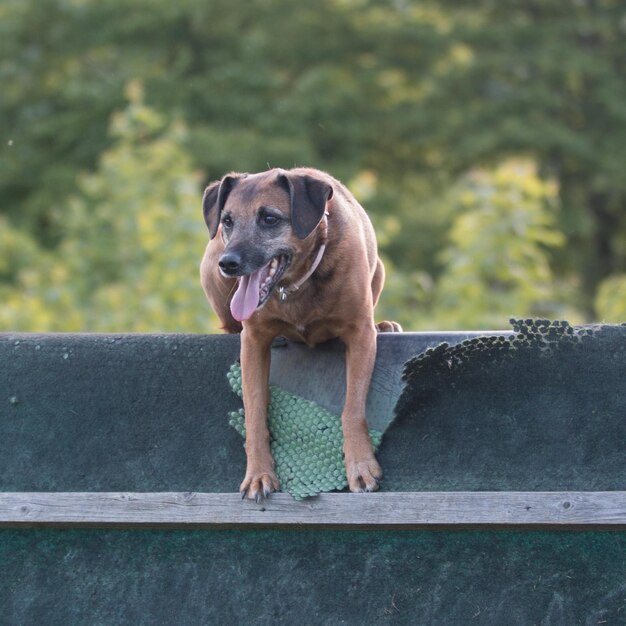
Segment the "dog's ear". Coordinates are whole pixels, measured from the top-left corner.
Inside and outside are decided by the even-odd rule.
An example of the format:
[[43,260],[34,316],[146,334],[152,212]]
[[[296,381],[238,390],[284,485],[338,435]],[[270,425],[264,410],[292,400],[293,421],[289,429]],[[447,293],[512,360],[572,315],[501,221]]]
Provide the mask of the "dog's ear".
[[213,239],[216,235],[219,224],[221,214],[227,198],[229,194],[234,187],[245,174],[232,173],[225,176],[220,180],[212,183],[205,189],[202,201],[204,219],[209,231],[210,238]]
[[333,197],[333,187],[327,182],[308,175],[279,174],[278,181],[289,193],[291,208],[291,217],[292,227],[299,239],[305,239],[317,226],[323,218],[326,208],[326,203]]

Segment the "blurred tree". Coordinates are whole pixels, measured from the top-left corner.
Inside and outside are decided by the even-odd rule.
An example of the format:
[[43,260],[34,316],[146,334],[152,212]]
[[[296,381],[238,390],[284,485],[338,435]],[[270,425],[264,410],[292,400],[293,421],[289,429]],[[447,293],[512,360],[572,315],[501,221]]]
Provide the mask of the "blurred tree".
[[186,130],[179,122],[167,126],[160,115],[144,105],[141,84],[132,81],[127,88],[130,105],[112,119],[111,132],[114,142],[111,148],[104,152],[96,172],[82,176],[79,182],[80,193],[71,198],[66,215],[66,235],[57,255],[45,254],[39,259],[32,242],[21,242],[15,247],[32,256],[28,269],[18,258],[13,264],[18,277],[17,285],[6,293],[5,305],[0,311],[0,321],[6,328],[34,330],[149,331],[217,331],[216,321],[200,289],[198,268],[200,255],[208,240],[206,229],[199,227],[199,183],[184,148]]
[[451,227],[448,247],[441,253],[445,268],[437,287],[432,316],[440,328],[505,328],[512,312],[521,316],[564,317],[565,309],[559,302],[557,285],[548,262],[548,249],[562,245],[565,239],[555,227],[556,186],[540,181],[531,163],[518,161],[505,164],[492,172],[473,171],[453,190],[451,201],[459,206],[459,212]]
[[[79,173],[94,171],[116,138],[107,133],[111,114],[124,107],[124,86],[136,78],[145,86],[146,100],[165,121],[183,120],[189,131],[180,145],[190,156],[188,167],[203,170],[205,182],[229,170],[257,171],[270,166],[314,165],[350,182],[369,172],[375,179],[365,205],[382,232],[381,249],[397,277],[390,275],[390,283],[414,287],[418,295],[408,298],[411,303],[429,297],[444,269],[440,254],[453,213],[445,192],[460,177],[477,166],[491,168],[504,159],[522,155],[536,160],[542,178],[556,181],[560,200],[558,223],[568,244],[552,249],[547,256],[557,279],[581,285],[574,302],[592,320],[600,282],[626,272],[626,183],[621,171],[626,155],[626,40],[624,36],[624,6],[615,0],[523,2],[479,0],[471,5],[455,0],[434,3],[327,0],[307,4],[293,0],[250,0],[244,4],[220,0],[108,0],[4,0],[0,5],[0,119],[4,120],[0,144],[0,208],[9,229],[56,257],[74,231],[68,230],[68,201],[84,183]],[[8,286],[17,280],[14,262],[0,278]]]
[[[414,158],[404,160],[404,169],[410,171],[423,166],[459,174],[477,164],[492,164],[511,155],[528,155],[537,160],[541,176],[556,179],[562,204],[558,222],[569,244],[558,248],[551,257],[557,274],[581,277],[578,303],[589,320],[595,318],[594,299],[599,283],[610,275],[626,270],[626,248],[622,243],[626,228],[626,177],[622,174],[626,155],[626,72],[625,5],[614,0],[521,2],[509,0],[471,3],[449,0],[438,5],[448,20],[441,33],[448,45],[426,77],[407,66],[403,85],[422,85],[421,91],[405,89],[406,97],[391,107],[398,113],[398,122],[385,128],[389,150],[383,151],[391,167],[401,167],[401,160],[393,157],[394,144]],[[415,18],[417,7],[409,3],[402,5],[409,21]]]
[[598,313],[598,320],[607,323],[623,323],[626,319],[626,274],[621,274],[610,277],[601,283],[596,300],[596,309]]
[[6,220],[2,219],[0,223],[0,271],[4,280],[0,285],[0,330],[37,331],[43,332],[79,330],[85,329],[83,305],[76,298],[73,286],[69,281],[70,275],[67,266],[27,234],[15,228]]

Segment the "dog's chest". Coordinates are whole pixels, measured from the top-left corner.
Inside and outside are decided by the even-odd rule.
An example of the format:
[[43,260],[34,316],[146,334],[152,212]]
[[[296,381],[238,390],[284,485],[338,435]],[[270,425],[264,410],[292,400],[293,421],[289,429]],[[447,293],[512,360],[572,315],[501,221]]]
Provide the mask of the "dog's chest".
[[282,333],[287,338],[293,341],[302,342],[312,347],[320,343],[322,343],[338,336],[337,332],[327,324],[316,322],[307,324],[301,323],[287,325]]

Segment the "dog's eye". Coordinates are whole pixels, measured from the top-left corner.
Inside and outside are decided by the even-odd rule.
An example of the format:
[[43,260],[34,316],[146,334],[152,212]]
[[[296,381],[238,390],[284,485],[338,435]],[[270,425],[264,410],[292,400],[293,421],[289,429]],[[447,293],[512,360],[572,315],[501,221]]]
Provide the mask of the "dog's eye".
[[264,214],[261,219],[262,219],[262,223],[265,225],[271,226],[277,224],[279,220],[276,216],[268,214]]
[[232,218],[228,215],[225,215],[222,219],[222,223],[224,227],[228,229],[232,227],[233,226],[233,222]]

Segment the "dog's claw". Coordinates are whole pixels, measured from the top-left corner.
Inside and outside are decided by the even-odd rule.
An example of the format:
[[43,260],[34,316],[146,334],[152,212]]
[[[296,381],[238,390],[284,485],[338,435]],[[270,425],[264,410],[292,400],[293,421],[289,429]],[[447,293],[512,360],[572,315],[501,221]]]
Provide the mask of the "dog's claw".
[[378,490],[382,473],[380,467],[373,456],[370,459],[358,462],[346,462],[346,470],[350,491],[357,493],[370,492]]
[[273,471],[268,471],[257,474],[247,475],[240,487],[240,491],[243,499],[247,498],[255,501],[258,505],[265,498],[269,497],[271,493],[279,489],[279,482]]

